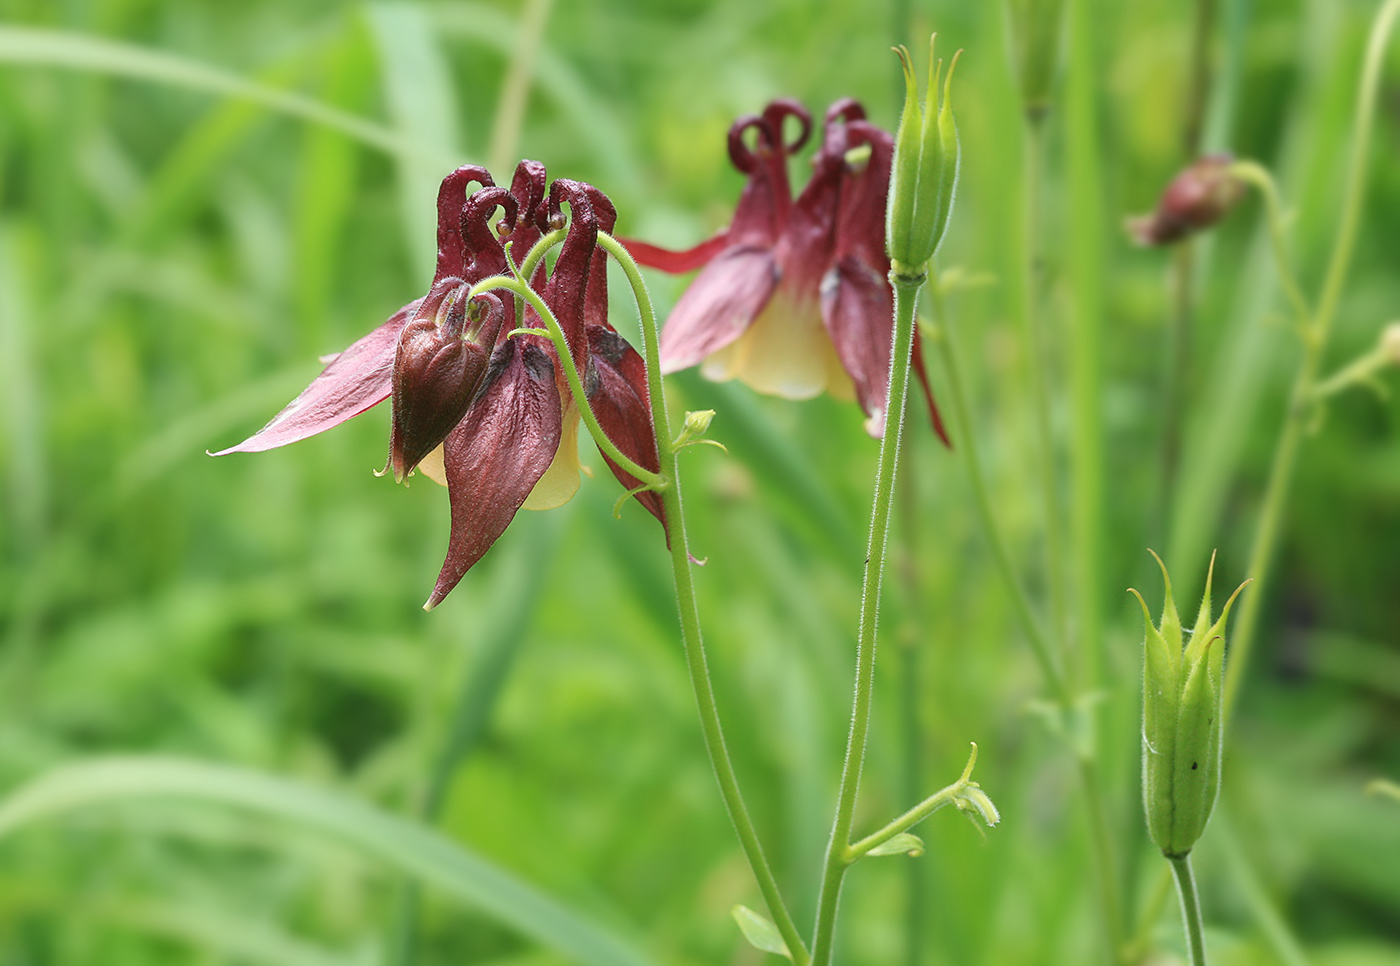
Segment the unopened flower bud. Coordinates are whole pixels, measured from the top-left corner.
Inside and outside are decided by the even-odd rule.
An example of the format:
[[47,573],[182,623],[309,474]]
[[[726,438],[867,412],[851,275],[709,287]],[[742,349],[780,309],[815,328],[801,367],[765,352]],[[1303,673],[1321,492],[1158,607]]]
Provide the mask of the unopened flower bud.
[[1127,229],[1137,243],[1146,246],[1162,246],[1177,242],[1192,234],[1217,223],[1242,198],[1246,185],[1245,181],[1232,172],[1233,158],[1228,152],[1201,157],[1176,176],[1164,192],[1155,211],[1149,215],[1128,220]]
[[504,315],[500,302],[492,295],[479,296],[469,308],[465,303],[467,286],[458,278],[441,279],[419,308],[420,316],[405,326],[397,344],[392,375],[392,420],[389,461],[396,479],[400,481],[440,444],[462,419],[486,376],[491,353]]
[[1183,632],[1165,566],[1158,557],[1166,587],[1162,618],[1155,628],[1143,597],[1132,590],[1142,605],[1146,623],[1142,731],[1142,772],[1144,805],[1150,837],[1167,858],[1180,858],[1189,852],[1204,830],[1217,797],[1220,782],[1223,733],[1223,665],[1225,648],[1224,629],[1231,606],[1245,584],[1236,589],[1217,620],[1211,620],[1211,574],[1207,576],[1205,593],[1193,628],[1183,648]]
[[958,55],[953,58],[940,97],[939,85],[942,63],[933,59],[933,40],[931,36],[928,85],[924,104],[920,104],[918,86],[908,50],[902,46],[895,49],[902,63],[906,84],[906,99],[897,132],[887,212],[886,246],[893,272],[904,275],[923,275],[944,234],[954,198],[959,162],[958,136],[950,102],[951,79]]

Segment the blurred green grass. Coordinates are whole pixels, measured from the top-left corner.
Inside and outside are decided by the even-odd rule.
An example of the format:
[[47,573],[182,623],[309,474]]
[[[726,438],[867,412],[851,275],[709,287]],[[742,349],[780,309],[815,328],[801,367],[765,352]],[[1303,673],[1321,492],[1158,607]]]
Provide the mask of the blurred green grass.
[[[729,122],[784,94],[814,109],[851,94],[891,127],[899,76],[887,47],[937,28],[947,48],[966,47],[957,82],[964,174],[944,263],[996,279],[949,301],[966,354],[993,488],[1019,561],[1040,559],[1040,499],[1026,459],[1035,425],[1016,310],[1021,133],[999,3],[884,6],[809,2],[555,3],[546,23],[517,144],[491,143],[522,12],[514,3],[6,2],[0,22],[134,45],[191,67],[175,84],[12,62],[0,72],[0,790],[101,753],[159,753],[262,769],[414,816],[464,681],[500,646],[511,658],[479,741],[448,789],[440,830],[667,963],[759,962],[727,917],[733,902],[759,906],[703,756],[656,527],[631,505],[613,520],[614,488],[600,471],[562,511],[524,516],[437,613],[419,612],[446,545],[445,495],[425,481],[403,489],[371,475],[385,454],[385,411],[280,452],[212,460],[203,456],[254,431],[336,351],[423,290],[431,254],[432,194],[447,164],[525,155],[610,193],[625,233],[686,245],[724,224],[742,183],[722,152]],[[1063,116],[1051,117],[1047,289],[1057,366],[1066,371],[1074,301],[1066,237],[1088,231],[1102,246],[1104,493],[1103,603],[1111,815],[1140,903],[1154,875],[1136,798],[1138,620],[1121,589],[1154,586],[1144,546],[1163,547],[1187,597],[1212,546],[1228,582],[1241,578],[1295,352],[1252,200],[1204,248],[1183,478],[1170,528],[1155,506],[1168,258],[1128,247],[1119,220],[1149,207],[1176,166],[1190,23],[1179,3],[1093,4],[1102,220],[1083,225],[1067,183]],[[1370,777],[1399,775],[1400,402],[1357,392],[1333,402],[1300,467],[1258,653],[1237,722],[1225,793],[1238,846],[1313,963],[1352,966],[1400,959],[1400,810],[1362,793]],[[1094,947],[1091,875],[1070,760],[1027,708],[1042,689],[976,525],[960,466],[914,421],[897,537],[917,576],[888,600],[874,739],[857,826],[868,829],[904,807],[900,675],[916,647],[920,767],[929,791],[956,776],[971,739],[982,747],[978,775],[1006,818],[987,840],[945,814],[923,827],[929,963],[1088,963]],[[682,374],[671,387],[684,408],[719,410],[712,432],[731,452],[689,454],[687,501],[712,664],[737,766],[800,922],[809,921],[846,722],[863,531],[875,451],[853,406],[778,402]],[[228,811],[163,800],[75,812],[0,838],[0,963],[384,963],[400,888],[395,871],[332,839]],[[1296,215],[1290,241],[1306,285],[1316,285],[1332,239],[1359,55],[1375,4],[1356,0],[1222,2],[1224,71],[1206,140],[1275,169]],[[1400,193],[1400,59],[1392,55],[1383,88],[1366,216],[1330,359],[1336,365],[1365,350],[1400,304],[1395,235]],[[566,960],[432,888],[423,907],[422,961],[526,965]],[[853,870],[843,913],[844,962],[898,962],[906,859],[877,859]],[[1229,853],[1208,835],[1199,850],[1207,915],[1222,963],[1275,962]],[[390,132],[398,150],[194,82],[198,68],[295,94]],[[1158,938],[1176,949],[1175,910],[1167,909]],[[681,283],[658,277],[653,293],[669,305]],[[619,293],[613,320],[626,333],[636,325]]]

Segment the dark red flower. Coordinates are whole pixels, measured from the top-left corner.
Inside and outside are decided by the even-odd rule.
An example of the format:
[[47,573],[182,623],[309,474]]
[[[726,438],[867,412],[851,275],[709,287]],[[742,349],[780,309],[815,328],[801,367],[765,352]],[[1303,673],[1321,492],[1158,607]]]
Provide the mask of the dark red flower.
[[[729,131],[729,154],[734,165],[749,177],[729,228],[689,251],[675,252],[629,239],[627,247],[639,263],[674,273],[703,268],[671,312],[661,335],[662,371],[670,372],[700,364],[702,373],[714,380],[738,378],[759,391],[794,399],[812,398],[825,390],[839,398],[856,398],[867,416],[866,429],[876,438],[884,433],[891,354],[893,298],[885,249],[885,217],[893,149],[892,135],[867,121],[861,104],[846,98],[827,110],[822,143],[814,157],[812,178],[794,201],[788,180],[787,159],[805,143],[811,131],[810,114],[794,100],[776,100],[759,116],[740,117]],[[936,433],[948,441],[929,385],[916,333],[912,358]],[[783,128],[790,117],[800,124],[796,139],[786,142]],[[753,147],[744,139],[754,130]]]
[[[522,160],[509,190],[495,186],[485,169],[467,165],[446,177],[439,192],[438,265],[427,295],[403,307],[385,323],[335,357],[308,388],[254,436],[217,454],[262,451],[309,437],[357,415],[392,396],[393,410],[389,464],[400,480],[416,468],[448,487],[453,516],[446,560],[426,608],[438,604],[497,539],[521,507],[545,509],[566,502],[578,488],[577,412],[552,341],[533,333],[508,337],[517,312],[514,295],[487,293],[466,304],[471,284],[509,271],[505,243],[519,261],[547,230],[569,226],[552,272],[541,263],[530,282],[558,321],[599,422],[618,449],[640,466],[659,471],[644,362],[607,322],[606,255],[597,245],[597,232],[612,230],[617,214],[608,198],[591,185],[559,178],[548,187],[544,165]],[[647,490],[636,498],[666,526],[660,498]],[[604,457],[621,483],[630,490],[640,482]],[[523,307],[523,328],[544,327],[529,305]],[[493,229],[490,220],[498,209],[505,214]]]

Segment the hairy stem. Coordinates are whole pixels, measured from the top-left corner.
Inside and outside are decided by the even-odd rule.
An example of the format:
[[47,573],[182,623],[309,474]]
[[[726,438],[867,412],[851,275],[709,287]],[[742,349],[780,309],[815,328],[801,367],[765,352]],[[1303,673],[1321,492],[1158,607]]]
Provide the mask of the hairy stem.
[[1188,855],[1176,857],[1168,857],[1176,882],[1181,905],[1183,922],[1186,933],[1191,966],[1206,966],[1207,963],[1198,891]]
[[890,273],[894,291],[894,328],[886,428],[880,447],[864,575],[856,659],[856,678],[847,747],[830,841],[827,848],[813,944],[813,963],[824,966],[831,961],[836,913],[858,793],[870,721],[879,605],[888,539],[888,525],[897,472],[900,437],[904,419],[917,297],[925,277]]
[[599,243],[622,267],[632,287],[640,315],[649,392],[662,476],[669,484],[660,489],[669,531],[670,549],[684,647],[705,743],[726,807],[770,915],[797,966],[809,966],[809,954],[785,904],[744,801],[727,748],[704,648],[684,520],[677,456],[661,383],[657,326],[654,311],[638,265],[612,236],[599,232]]

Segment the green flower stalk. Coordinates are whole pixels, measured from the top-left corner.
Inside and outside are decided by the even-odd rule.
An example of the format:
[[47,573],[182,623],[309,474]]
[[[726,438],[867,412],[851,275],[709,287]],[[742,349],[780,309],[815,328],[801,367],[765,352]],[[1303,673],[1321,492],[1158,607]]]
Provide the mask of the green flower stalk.
[[1145,601],[1135,589],[1131,591],[1142,605],[1145,621],[1142,751],[1143,796],[1149,835],[1168,860],[1186,857],[1206,826],[1219,792],[1223,730],[1223,672],[1225,645],[1224,628],[1233,603],[1248,581],[1235,590],[1217,619],[1212,622],[1211,591],[1214,557],[1207,578],[1204,596],[1195,623],[1183,648],[1184,631],[1174,601],[1169,577],[1161,558],[1154,554],[1164,577],[1165,595],[1162,618],[1155,628]]
[[1061,44],[1063,0],[1010,0],[1008,10],[1012,60],[1024,112],[1030,120],[1039,120],[1049,111],[1058,64]]
[[955,120],[951,108],[950,93],[952,76],[960,51],[955,54],[939,97],[942,61],[933,59],[934,37],[930,38],[929,78],[925,101],[921,106],[918,87],[909,51],[902,45],[894,49],[902,63],[906,85],[906,99],[897,132],[887,212],[887,248],[894,274],[910,277],[922,276],[944,235],[954,198],[959,166],[959,146]]

